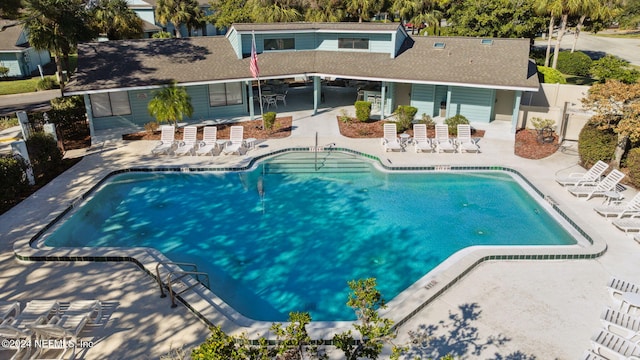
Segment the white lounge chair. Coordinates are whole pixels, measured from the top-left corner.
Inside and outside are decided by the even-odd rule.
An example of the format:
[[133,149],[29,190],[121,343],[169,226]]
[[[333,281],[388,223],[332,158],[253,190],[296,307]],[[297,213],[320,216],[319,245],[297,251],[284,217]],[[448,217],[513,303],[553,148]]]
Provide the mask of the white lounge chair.
[[169,154],[174,148],[175,126],[165,125],[161,127],[161,139],[157,146],[152,150],[152,154]]
[[581,360],[610,360],[597,354],[590,350],[586,350],[583,354]]
[[433,150],[431,143],[427,136],[427,128],[426,124],[414,124],[413,127],[414,134],[413,141],[416,153],[423,151],[427,151],[432,152]]
[[187,154],[194,155],[195,149],[197,142],[197,126],[185,126],[183,130],[183,140],[178,143],[177,147],[174,152],[177,155],[183,155]]
[[214,151],[218,149],[217,136],[217,127],[213,126],[205,126],[203,132],[203,140],[199,143],[198,148],[196,152],[197,155],[208,155],[206,154],[214,155]]
[[402,150],[401,144],[397,135],[397,127],[395,123],[385,123],[383,127],[383,133],[382,144],[385,151]]
[[610,332],[617,334],[628,340],[635,341],[640,340],[640,318],[613,309],[609,307],[605,307],[601,314],[601,321],[605,329]]
[[286,108],[287,104],[286,101],[286,97],[288,93],[288,91],[283,92],[285,93],[276,94],[275,101],[276,99],[276,104],[278,100],[279,101],[283,102],[283,103]]
[[624,360],[636,358],[640,358],[640,346],[636,343],[623,338],[606,330],[602,329],[597,332],[591,339],[591,342],[594,352],[608,359],[615,359]]
[[[87,324],[91,322],[95,323],[102,315],[100,302],[96,300],[90,300],[86,301],[73,301],[61,316],[55,315],[45,324],[39,324],[31,326],[36,339],[44,341],[49,340],[61,340],[67,343],[78,343],[78,337]],[[58,359],[66,358],[67,352],[71,351],[70,359],[75,357],[75,346],[61,349],[61,354],[56,355]],[[49,358],[49,354],[36,353],[36,356],[45,355]]]
[[230,130],[230,139],[225,145],[223,152],[225,154],[231,154],[235,153],[240,154],[240,150],[242,147],[244,142],[243,135],[243,130],[244,130],[243,126],[232,126]]
[[576,186],[586,184],[592,184],[597,182],[605,171],[608,169],[609,165],[602,161],[597,161],[587,172],[581,173],[583,172],[570,173],[567,177],[556,178],[556,180],[560,185],[565,186]]
[[20,312],[20,302],[16,301],[12,302],[6,302],[2,301],[1,303],[0,301],[0,323],[9,317],[11,317],[15,318]]
[[626,233],[633,232],[640,232],[640,214],[636,213],[632,217],[628,218],[618,218],[611,223],[618,228]]
[[[27,303],[24,310],[14,317],[7,317],[0,325],[0,338],[17,340],[24,339],[31,339],[33,333],[32,329],[33,325],[44,324],[59,312],[60,307],[57,301],[51,300],[34,300]],[[14,359],[20,356],[24,356],[24,352],[18,350],[14,355]]]
[[446,124],[435,124],[435,137],[433,140],[435,148],[437,153],[444,152],[456,152],[456,147],[453,141],[449,138],[448,127]]
[[457,148],[459,153],[466,152],[474,152],[479,153],[480,150],[478,146],[471,136],[471,129],[470,125],[466,124],[457,124],[457,135],[456,142]]
[[594,210],[601,215],[605,217],[616,217],[621,218],[628,215],[632,215],[640,213],[640,192],[627,202],[617,202],[612,204],[602,205],[594,207]]
[[640,286],[634,283],[624,280],[618,278],[614,276],[612,276],[607,284],[608,289],[611,296],[614,300],[617,300],[616,296],[621,295],[628,292],[635,293],[640,292]]
[[586,185],[576,186],[568,188],[568,191],[572,194],[578,197],[586,197],[586,201],[595,196],[603,196],[605,192],[613,191],[621,180],[625,177],[625,174],[618,170],[614,169],[601,181],[594,185]]

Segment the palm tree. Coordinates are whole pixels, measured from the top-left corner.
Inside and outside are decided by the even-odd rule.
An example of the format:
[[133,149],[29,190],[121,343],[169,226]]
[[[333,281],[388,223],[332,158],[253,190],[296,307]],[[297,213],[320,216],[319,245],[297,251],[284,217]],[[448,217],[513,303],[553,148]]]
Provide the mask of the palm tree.
[[54,57],[61,88],[64,90],[63,61],[68,74],[72,74],[69,63],[69,54],[77,49],[77,44],[82,41],[88,41],[94,38],[96,34],[91,26],[87,9],[83,0],[29,0],[26,4],[26,14],[24,22],[28,35],[29,43],[36,49],[49,51]]
[[93,18],[95,25],[101,33],[106,34],[109,40],[117,40],[141,37],[143,30],[143,21],[138,17],[134,11],[129,8],[126,0],[98,0],[97,4],[90,11]]
[[343,21],[346,15],[342,1],[338,0],[325,0],[321,1],[312,1],[308,3],[308,7],[304,17],[304,21],[315,22],[339,22]]
[[190,33],[192,25],[202,22],[204,14],[200,8],[197,0],[158,0],[156,9],[155,10],[156,19],[161,25],[166,26],[169,22],[175,27],[176,37],[181,37],[180,28],[180,24],[185,24],[188,28]]
[[398,14],[402,23],[407,20],[411,19],[418,9],[418,5],[416,1],[412,0],[394,0],[391,6],[390,10],[393,12]]
[[546,51],[544,67],[549,67],[551,45],[552,43],[552,37],[555,23],[555,19],[561,15],[561,13],[558,13],[558,8],[552,6],[554,0],[536,0],[535,7],[537,13],[543,15],[549,15],[550,17],[548,31],[548,39]]
[[159,122],[172,122],[177,127],[177,122],[183,120],[184,116],[191,117],[193,113],[193,108],[190,97],[184,87],[178,87],[174,82],[168,86],[156,91],[152,93],[153,97],[148,104],[148,108],[149,114],[155,118]]
[[554,14],[561,13],[560,20],[560,28],[558,31],[556,42],[554,49],[554,55],[553,59],[552,68],[557,69],[557,64],[558,56],[561,42],[565,32],[568,21],[569,15],[575,15],[579,13],[581,9],[583,3],[591,0],[550,0],[552,1],[550,5],[551,10]]
[[379,0],[346,0],[346,11],[353,15],[358,17],[360,23],[370,18],[370,14],[379,12],[383,6],[383,2]]
[[595,19],[603,20],[607,22],[619,15],[622,10],[622,5],[620,0],[610,0],[603,2],[600,0],[587,0],[582,4],[581,15],[577,24],[571,51],[573,53],[575,50],[578,38],[585,20],[588,17]]
[[254,22],[265,22],[269,23],[276,22],[292,22],[301,20],[302,16],[297,9],[287,4],[282,4],[276,1],[249,0],[248,6],[251,10],[251,14]]

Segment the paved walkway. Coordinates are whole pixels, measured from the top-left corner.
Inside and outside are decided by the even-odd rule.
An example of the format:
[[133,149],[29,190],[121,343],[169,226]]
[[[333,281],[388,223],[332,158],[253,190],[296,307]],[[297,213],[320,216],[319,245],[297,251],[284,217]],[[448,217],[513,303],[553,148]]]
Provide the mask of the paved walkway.
[[[590,209],[602,200],[577,200],[553,181],[556,174],[579,170],[575,149],[567,148],[543,160],[528,160],[513,156],[513,136],[509,133],[510,123],[473,124],[488,131],[481,141],[482,154],[446,154],[384,153],[378,139],[347,139],[337,134],[336,116],[338,109],[314,116],[304,111],[295,114],[293,134],[290,138],[264,141],[255,150],[244,156],[192,157],[155,157],[148,155],[155,142],[144,141],[126,142],[114,140],[96,144],[90,149],[80,151],[85,157],[81,162],[11,210],[0,217],[0,300],[58,299],[62,301],[98,298],[107,304],[106,314],[100,323],[83,334],[84,338],[95,342],[93,347],[82,351],[80,359],[154,359],[178,346],[191,347],[203,341],[208,334],[208,328],[183,306],[171,310],[168,299],[160,299],[157,286],[151,278],[132,264],[120,263],[24,263],[13,258],[13,243],[40,229],[75,199],[111,171],[132,166],[189,165],[216,166],[246,164],[250,156],[286,147],[313,145],[316,130],[322,144],[334,144],[374,155],[395,166],[454,165],[504,165],[520,171],[540,190],[554,198],[564,212],[592,237],[607,242],[609,247],[605,255],[595,260],[551,261],[491,261],[481,264],[399,329],[399,343],[407,343],[417,336],[425,335],[435,340],[438,346],[422,347],[415,345],[411,348],[414,355],[428,358],[449,352],[466,359],[506,358],[510,355],[520,359],[570,359],[578,357],[589,345],[589,338],[600,325],[598,319],[602,308],[611,303],[604,286],[611,275],[640,282],[640,246]],[[629,188],[625,193],[628,199],[636,191]],[[452,219],[452,226],[464,219]]]

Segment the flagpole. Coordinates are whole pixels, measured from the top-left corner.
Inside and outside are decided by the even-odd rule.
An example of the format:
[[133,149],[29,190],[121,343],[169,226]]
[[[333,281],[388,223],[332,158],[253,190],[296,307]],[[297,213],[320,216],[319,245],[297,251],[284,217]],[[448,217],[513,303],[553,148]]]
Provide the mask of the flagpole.
[[[265,130],[263,106],[263,102],[261,90],[261,85],[259,71],[257,71],[256,75],[258,84],[259,96],[259,101],[261,113],[261,121],[262,129]],[[252,57],[255,56],[256,58],[256,64],[257,62],[257,51],[255,45],[255,34],[253,30],[252,31]]]

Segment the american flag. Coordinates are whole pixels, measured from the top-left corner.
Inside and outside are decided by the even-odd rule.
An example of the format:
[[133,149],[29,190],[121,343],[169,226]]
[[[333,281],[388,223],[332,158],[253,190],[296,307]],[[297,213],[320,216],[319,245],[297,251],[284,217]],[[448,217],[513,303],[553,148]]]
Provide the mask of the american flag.
[[251,58],[250,65],[250,70],[254,78],[258,78],[259,76],[258,58],[257,57],[255,41],[255,37],[253,37],[252,42]]

